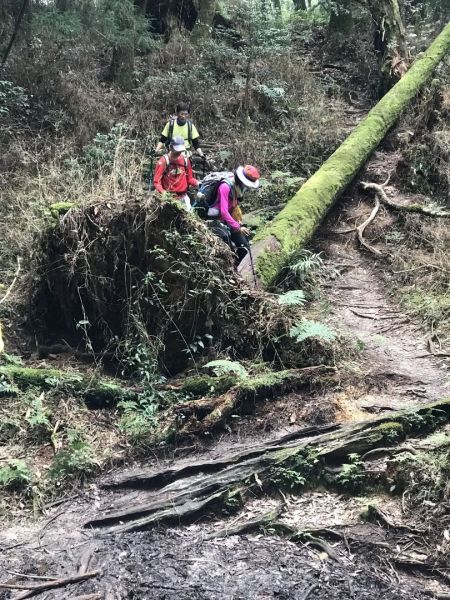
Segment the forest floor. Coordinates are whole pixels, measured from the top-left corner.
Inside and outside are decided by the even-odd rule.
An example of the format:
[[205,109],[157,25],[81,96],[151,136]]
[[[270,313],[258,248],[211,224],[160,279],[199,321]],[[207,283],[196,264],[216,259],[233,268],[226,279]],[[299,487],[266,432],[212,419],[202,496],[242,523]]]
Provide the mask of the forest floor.
[[[357,349],[342,366],[342,382],[331,389],[316,388],[260,401],[246,413],[229,420],[226,431],[182,448],[168,448],[163,459],[159,454],[129,468],[116,468],[77,491],[48,504],[35,520],[15,509],[15,516],[0,532],[0,582],[13,585],[41,585],[48,580],[92,573],[86,581],[68,582],[54,590],[42,590],[39,599],[170,600],[264,600],[274,598],[289,600],[330,600],[334,599],[411,600],[430,598],[450,599],[450,569],[428,566],[449,529],[433,531],[432,521],[424,521],[422,511],[406,510],[402,496],[379,491],[346,493],[321,487],[298,493],[260,494],[249,500],[240,511],[207,511],[189,522],[124,533],[83,526],[102,512],[151,501],[156,491],[143,488],[107,487],[106,482],[137,472],[154,473],[166,468],[174,469],[224,457],[285,436],[307,425],[356,422],[378,415],[444,398],[449,392],[449,358],[434,356],[429,352],[429,332],[402,309],[386,277],[385,261],[356,245],[353,227],[370,213],[371,205],[353,186],[337,205],[314,239],[314,249],[322,254],[327,269],[337,274],[324,285],[315,307],[321,319],[353,341]],[[279,521],[297,530],[314,532],[295,542],[268,525],[234,535],[232,528],[282,506]],[[388,169],[393,158],[375,154],[360,178],[381,183],[389,173],[380,172],[380,166]],[[348,131],[368,111],[364,101],[360,107],[348,106]],[[0,590],[0,599],[30,597],[18,590]],[[369,522],[366,516],[368,506],[376,507],[375,518]],[[389,218],[384,215],[384,225],[389,228]],[[450,438],[448,426],[442,434]]]
[[[215,538],[214,534],[278,507],[281,496],[254,498],[236,515],[208,514],[194,522],[129,533],[106,533],[100,528],[83,529],[83,524],[102,511],[152,500],[152,490],[103,489],[102,479],[87,486],[82,492],[47,508],[37,521],[18,520],[0,533],[2,582],[16,583],[20,573],[37,577],[29,585],[41,584],[46,577],[67,577],[99,570],[93,578],[42,593],[40,598],[171,599],[259,599],[280,598],[301,600],[358,598],[409,600],[430,597],[449,598],[450,588],[446,588],[447,572],[421,574],[420,561],[430,553],[430,539],[418,515],[404,513],[401,498],[381,493],[347,495],[321,488],[283,497],[282,522],[301,530],[320,530],[322,537],[331,531],[329,545],[310,541],[294,542],[273,532],[269,526],[252,532]],[[290,394],[258,403],[251,415],[242,415],[231,423],[228,431],[202,448],[187,449],[185,457],[151,461],[151,470],[193,464],[207,458],[216,459],[294,431],[299,425],[363,420],[377,414],[445,397],[449,371],[447,359],[431,355],[427,349],[427,333],[399,308],[385,282],[382,262],[357,247],[352,234],[341,232],[368,210],[363,201],[355,195],[344,197],[320,231],[314,248],[322,252],[327,265],[339,273],[324,289],[319,304],[329,323],[358,340],[359,354],[348,367],[358,374],[355,385],[344,384],[340,390]],[[369,504],[376,505],[385,518],[370,523],[361,515]],[[23,597],[4,591],[1,598]]]

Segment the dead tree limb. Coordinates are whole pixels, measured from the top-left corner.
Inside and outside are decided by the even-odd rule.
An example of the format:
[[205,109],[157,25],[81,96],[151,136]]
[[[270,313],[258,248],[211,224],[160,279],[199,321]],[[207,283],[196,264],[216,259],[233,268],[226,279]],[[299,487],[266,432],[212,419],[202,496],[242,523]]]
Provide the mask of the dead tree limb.
[[208,397],[178,404],[173,407],[173,412],[181,423],[179,429],[184,434],[198,434],[214,430],[221,426],[233,412],[237,411],[241,404],[247,401],[255,401],[262,397],[269,398],[281,393],[294,390],[311,383],[312,379],[318,376],[322,377],[335,371],[334,367],[319,365],[300,369],[280,371],[254,378],[243,379],[236,385],[218,397]]
[[48,590],[58,588],[77,583],[93,578],[100,574],[99,570],[98,570],[80,575],[76,575],[68,577],[46,582],[38,585],[12,584],[1,583],[0,588],[15,590],[25,590],[27,591],[15,597],[14,600],[23,600],[21,599],[32,597]]
[[363,191],[375,193],[375,198],[390,208],[403,212],[407,212],[423,214],[429,216],[444,218],[450,218],[450,211],[446,211],[440,208],[422,205],[417,203],[405,205],[399,204],[390,199],[381,185],[375,183],[361,182],[360,186]]

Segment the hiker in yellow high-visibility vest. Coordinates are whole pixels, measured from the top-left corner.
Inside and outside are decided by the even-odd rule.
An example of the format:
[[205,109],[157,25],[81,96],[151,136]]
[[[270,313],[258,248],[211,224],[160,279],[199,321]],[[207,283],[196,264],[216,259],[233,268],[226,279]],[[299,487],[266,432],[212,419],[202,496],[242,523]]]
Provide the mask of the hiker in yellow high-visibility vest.
[[189,118],[189,105],[180,102],[176,107],[176,116],[172,116],[166,124],[163,130],[159,141],[155,149],[156,153],[161,152],[170,142],[174,137],[182,137],[185,141],[186,149],[186,153],[190,154],[194,151],[203,158],[204,154],[200,147],[200,143],[198,130]]

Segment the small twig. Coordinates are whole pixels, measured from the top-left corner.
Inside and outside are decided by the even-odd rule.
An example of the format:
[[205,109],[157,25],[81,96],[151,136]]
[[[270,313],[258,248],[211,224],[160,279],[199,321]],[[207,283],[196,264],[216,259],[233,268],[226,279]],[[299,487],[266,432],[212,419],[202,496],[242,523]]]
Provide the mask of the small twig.
[[0,299],[0,304],[4,303],[11,293],[12,290],[16,282],[20,272],[22,259],[19,255],[17,258],[17,266],[15,274],[12,282],[11,283],[2,299]]
[[437,270],[439,270],[443,272],[448,273],[449,271],[437,265],[427,263],[422,265],[408,269],[397,271],[393,271],[394,274],[400,274],[414,271],[425,268],[433,268]]
[[81,575],[76,575],[51,581],[33,586],[27,586],[16,584],[0,584],[0,588],[8,589],[27,590],[23,593],[15,597],[14,600],[22,600],[39,594],[47,590],[62,587],[87,580],[88,579],[95,577],[101,573],[97,570],[92,572]]
[[51,502],[44,506],[43,511],[47,511],[49,508],[53,508],[62,504],[68,502],[77,498],[81,495],[79,494],[80,493],[69,496],[67,496]]
[[372,315],[361,313],[351,308],[349,308],[350,311],[357,316],[364,318],[375,320],[379,320],[379,319],[378,315]]
[[54,581],[58,579],[59,578],[53,577],[49,577],[30,574],[26,574],[14,571],[8,570],[6,570],[6,573],[13,575],[17,577],[33,579],[39,580],[50,581]]
[[39,547],[43,548],[42,547],[42,537],[45,530],[54,520],[65,513],[67,511],[63,510],[57,513],[48,520],[40,530],[38,534],[38,539]]
[[307,600],[311,595],[318,587],[318,584],[314,584],[310,586],[306,591],[300,598],[300,600]]

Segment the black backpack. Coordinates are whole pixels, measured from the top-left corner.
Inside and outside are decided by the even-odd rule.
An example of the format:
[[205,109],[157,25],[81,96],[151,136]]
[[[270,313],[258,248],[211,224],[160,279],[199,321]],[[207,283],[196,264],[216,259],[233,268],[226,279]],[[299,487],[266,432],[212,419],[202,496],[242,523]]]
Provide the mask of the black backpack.
[[[176,118],[177,117],[173,116],[169,118],[169,123],[168,138],[165,143],[165,144],[168,148],[170,144],[170,142],[173,137],[174,126],[176,121]],[[190,145],[191,148],[192,146],[192,122],[191,120],[187,120],[188,128],[188,141]]]
[[207,175],[200,184],[196,199],[193,205],[193,209],[203,218],[207,218],[208,209],[213,206],[217,199],[218,188],[224,181],[231,189],[233,185],[234,174],[231,172],[212,172]]

